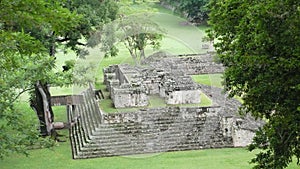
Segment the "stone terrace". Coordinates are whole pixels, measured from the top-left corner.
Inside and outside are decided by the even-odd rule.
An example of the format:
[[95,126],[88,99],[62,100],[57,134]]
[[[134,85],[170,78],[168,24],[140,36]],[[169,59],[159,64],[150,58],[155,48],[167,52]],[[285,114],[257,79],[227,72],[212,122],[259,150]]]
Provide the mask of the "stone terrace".
[[224,68],[222,64],[213,61],[213,57],[209,54],[201,54],[183,55],[177,56],[167,55],[163,53],[157,53],[145,58],[147,59],[143,62],[154,68],[158,69],[162,69],[172,74],[181,75],[181,74],[188,75],[209,74],[219,73],[223,73],[224,72]]
[[[237,147],[244,146],[250,143],[252,137],[254,132],[260,124],[248,117],[240,117],[236,115],[236,111],[228,110],[225,106],[232,101],[223,97],[219,98],[220,103],[224,102],[223,106],[207,107],[172,107],[144,109],[134,112],[108,114],[102,113],[98,106],[98,104],[94,97],[94,90],[89,89],[82,94],[84,102],[74,108],[68,107],[68,113],[69,119],[74,119],[74,117],[79,117],[76,124],[70,129],[70,134],[73,156],[74,159],[139,154],[173,151],[190,150],[208,148]],[[212,88],[207,87],[206,91],[210,93]],[[236,105],[232,105],[232,108],[237,109]]]

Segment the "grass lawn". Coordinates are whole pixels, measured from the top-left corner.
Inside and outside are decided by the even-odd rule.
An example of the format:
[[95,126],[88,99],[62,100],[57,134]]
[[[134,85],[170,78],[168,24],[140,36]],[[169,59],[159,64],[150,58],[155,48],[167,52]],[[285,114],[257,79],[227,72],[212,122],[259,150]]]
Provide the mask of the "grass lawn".
[[21,155],[15,155],[13,157],[8,157],[1,161],[0,162],[1,169],[16,169],[20,168],[29,169],[142,169],[203,169],[215,169],[219,168],[226,169],[247,169],[251,167],[247,162],[253,157],[253,153],[249,153],[243,149],[227,149],[205,150],[194,151],[172,152],[148,155],[140,155],[121,157],[100,158],[83,160],[71,160],[71,153],[69,143],[64,143],[52,149],[48,149],[34,150],[30,152],[30,156],[26,157]]
[[[29,158],[21,155],[14,155],[6,158],[2,161],[0,161],[0,168],[3,169],[250,169],[252,165],[248,163],[255,153],[251,153],[242,148],[222,149],[214,149],[191,151],[171,152],[155,154],[128,156],[88,159],[86,160],[72,160],[70,146],[67,142],[61,144],[58,146],[51,149],[31,150]],[[295,162],[286,169],[297,169]]]
[[224,75],[220,74],[203,74],[201,75],[193,75],[192,78],[196,83],[203,84],[210,86],[219,87],[219,88],[223,88],[222,83],[222,76]]

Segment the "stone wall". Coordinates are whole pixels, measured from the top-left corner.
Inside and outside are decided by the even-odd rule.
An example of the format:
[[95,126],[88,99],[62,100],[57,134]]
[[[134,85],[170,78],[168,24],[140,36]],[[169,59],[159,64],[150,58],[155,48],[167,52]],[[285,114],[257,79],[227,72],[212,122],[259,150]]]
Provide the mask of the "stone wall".
[[199,104],[201,102],[200,95],[201,94],[200,90],[186,90],[184,91],[173,91],[169,93],[168,94],[166,98],[165,96],[166,104],[172,105],[173,104]]
[[198,104],[201,102],[200,97],[200,91],[197,84],[192,80],[190,76],[177,76],[165,75],[161,80],[159,84],[159,93],[161,97],[165,98],[166,103],[169,104]]
[[[108,114],[103,114],[102,118],[93,111],[87,111],[92,105],[81,106],[84,107],[75,109],[75,113],[80,114],[81,118],[71,129],[71,141],[73,148],[73,158],[86,158],[111,156],[137,154],[154,153],[171,151],[194,150],[208,148],[219,148],[241,146],[249,144],[250,138],[242,139],[238,139],[249,135],[244,134],[249,132],[238,126],[241,121],[240,117],[226,116],[221,107],[171,107],[163,108],[145,109],[135,112]],[[242,118],[244,124],[252,122]]]
[[234,131],[233,138],[233,143],[234,147],[243,147],[247,146],[251,143],[253,138],[254,138],[255,134],[255,131],[254,131],[238,128],[237,127]]
[[116,87],[120,85],[120,83],[118,79],[117,78],[117,72],[116,74],[118,67],[118,65],[110,65],[110,66],[103,69],[104,78],[104,82],[102,82],[106,85],[106,89],[110,92],[113,87]]
[[148,95],[146,95],[145,90],[144,88],[140,87],[128,87],[124,89],[120,88],[112,88],[111,94],[111,98],[113,101],[115,107],[118,108],[138,107],[148,106],[149,102],[148,101]]
[[146,58],[145,63],[151,65],[151,66],[156,68],[165,70],[165,71],[173,74],[184,75],[210,74],[219,73],[225,72],[224,71],[224,67],[219,63],[214,62],[212,55],[208,54],[191,55],[179,56],[165,55],[158,53],[160,54],[155,54]]
[[55,106],[68,105],[77,105],[83,102],[83,100],[82,95],[61,95],[59,96],[51,96],[51,106]]
[[152,68],[149,68],[142,70],[143,74],[143,79],[142,77],[143,84],[147,89],[147,94],[152,95],[159,94],[159,89],[160,91],[159,84],[160,84],[162,79],[165,76],[166,72],[165,74],[164,70]]

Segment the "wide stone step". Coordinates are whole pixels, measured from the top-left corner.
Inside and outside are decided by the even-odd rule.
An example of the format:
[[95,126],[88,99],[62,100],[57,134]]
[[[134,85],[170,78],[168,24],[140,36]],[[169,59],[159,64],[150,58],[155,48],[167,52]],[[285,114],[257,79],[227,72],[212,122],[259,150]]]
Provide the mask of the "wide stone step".
[[[118,130],[114,130],[110,132],[98,132],[98,135],[94,135],[89,137],[93,139],[111,138],[120,136],[121,137],[127,136],[132,137],[137,137],[141,136],[145,137],[149,135],[159,136],[160,135],[168,135],[166,136],[170,137],[170,135],[174,135],[172,137],[179,135],[183,135],[183,134],[187,135],[188,134],[192,134],[196,131],[191,128],[187,128],[189,127],[179,129],[174,127],[171,127],[166,130],[155,129],[136,130],[124,130],[120,131]],[[198,130],[197,131],[200,135],[202,132]]]
[[150,122],[131,123],[119,123],[103,124],[99,126],[100,127],[95,130],[98,131],[102,131],[108,129],[114,128],[119,130],[124,129],[128,130],[136,128],[142,128],[140,129],[155,127],[160,127],[173,126],[184,127],[187,125],[202,125],[206,122],[194,120],[195,119],[189,119],[191,120],[186,120],[182,121],[178,120],[174,121],[169,120]]
[[[162,144],[174,144],[176,145],[181,142],[190,143],[198,143],[202,141],[198,140],[201,138],[193,138],[192,140],[188,138],[184,135],[174,135],[177,137],[152,137],[152,136],[148,138],[145,136],[146,137],[134,138],[135,137],[128,138],[130,137],[124,138],[116,138],[118,137],[112,138],[108,138],[104,139],[104,138],[98,140],[94,140],[88,143],[88,146],[96,147],[100,146],[104,146],[113,147],[117,145],[130,145],[134,146],[134,145],[138,146],[140,145],[144,146],[144,145],[149,143]],[[211,140],[213,141],[217,141],[212,138]],[[207,137],[212,137],[210,136],[204,136]]]
[[[152,147],[143,146],[139,146],[123,145],[111,144],[114,146],[99,146],[98,148],[92,147],[94,148],[87,148],[81,151],[80,154],[86,156],[90,157],[95,156],[95,157],[108,156],[130,155],[137,154],[154,153],[163,152],[183,150],[190,150],[206,148],[219,148],[220,146],[221,145],[214,146],[216,145],[211,145],[211,146],[207,143],[203,143],[202,145],[196,142],[196,143],[181,144],[177,142],[172,143],[174,144],[167,144],[169,145],[163,144],[155,144],[154,143]],[[232,145],[225,145],[221,147],[232,147]]]

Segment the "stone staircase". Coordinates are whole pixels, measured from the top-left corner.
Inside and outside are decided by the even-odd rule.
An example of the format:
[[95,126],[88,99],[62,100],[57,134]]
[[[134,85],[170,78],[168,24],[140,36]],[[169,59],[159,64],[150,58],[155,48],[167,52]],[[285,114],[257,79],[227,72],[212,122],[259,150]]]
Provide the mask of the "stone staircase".
[[70,128],[70,137],[73,155],[73,159],[79,159],[101,157],[127,155],[173,151],[190,150],[206,148],[233,147],[232,138],[225,135],[220,122],[222,118],[219,107],[196,107],[192,108],[176,107],[145,109],[136,112],[108,114],[102,113],[94,96],[94,92],[91,88],[82,93],[84,101],[75,107],[68,107],[68,117],[70,120],[78,117],[75,125]]

